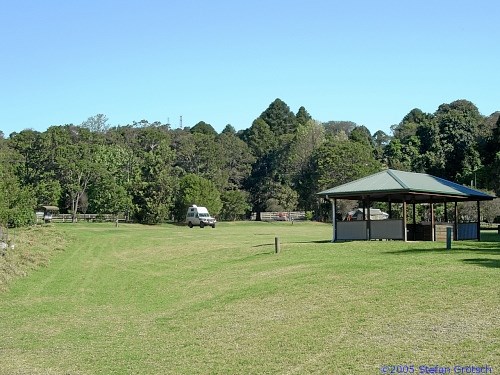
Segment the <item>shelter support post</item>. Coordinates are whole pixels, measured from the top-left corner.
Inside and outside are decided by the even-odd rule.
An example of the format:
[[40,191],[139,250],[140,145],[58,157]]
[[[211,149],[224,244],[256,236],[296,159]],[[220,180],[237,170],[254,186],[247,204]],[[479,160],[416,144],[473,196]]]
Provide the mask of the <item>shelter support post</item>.
[[413,233],[413,241],[417,240],[416,239],[416,206],[415,201],[413,198],[412,205],[413,210],[412,215]]
[[406,201],[403,201],[403,212],[402,214],[403,218],[403,223],[402,227],[403,233],[403,241],[406,242],[407,242],[407,206]]
[[371,240],[371,203],[369,199],[367,201],[367,240]]
[[431,223],[431,239],[432,241],[436,241],[435,232],[435,218],[434,205],[431,201],[430,205]]
[[480,230],[481,227],[480,222],[481,217],[480,214],[480,202],[478,199],[477,204],[477,240],[480,241],[481,241],[481,237]]
[[389,216],[389,219],[392,219],[393,218],[392,207],[392,203],[390,199],[389,198],[389,203],[388,201],[389,207],[389,214],[388,212]]
[[448,216],[447,207],[447,203],[445,200],[444,205],[444,221],[447,222],[448,222]]
[[455,201],[454,208],[454,239],[457,240],[458,240],[458,205],[457,201]]
[[337,201],[338,200],[334,199],[332,201],[331,199],[332,207],[332,243],[337,241],[337,234],[336,209]]

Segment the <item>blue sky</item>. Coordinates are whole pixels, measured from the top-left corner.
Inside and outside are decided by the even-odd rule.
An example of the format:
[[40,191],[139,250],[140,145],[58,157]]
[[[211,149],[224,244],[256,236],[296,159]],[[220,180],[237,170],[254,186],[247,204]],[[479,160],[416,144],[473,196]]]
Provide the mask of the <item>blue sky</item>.
[[311,0],[307,1],[255,0],[250,1],[146,0],[135,1],[95,0],[80,1],[64,0],[1,0],[0,25],[0,129],[6,135],[29,128],[41,131],[52,125],[77,124],[98,113],[106,114],[110,125],[124,125],[141,120],[169,122],[176,128],[182,115],[184,126],[192,126],[203,120],[220,132],[229,123],[238,130],[248,128],[275,98],[281,98],[295,112],[303,105],[316,121],[349,120],[368,127],[372,133],[378,130],[389,132],[390,126],[399,122],[414,107],[433,113],[440,104],[459,99],[471,100],[485,116],[500,109],[498,90],[500,86],[500,29],[498,25],[500,2],[496,0],[429,0],[413,1],[393,0],[363,1]]

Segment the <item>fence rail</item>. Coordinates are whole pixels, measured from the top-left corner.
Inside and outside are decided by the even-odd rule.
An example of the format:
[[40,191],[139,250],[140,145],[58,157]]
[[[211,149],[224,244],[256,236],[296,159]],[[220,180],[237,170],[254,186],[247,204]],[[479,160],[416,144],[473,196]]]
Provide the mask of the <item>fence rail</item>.
[[[260,212],[262,222],[263,221],[288,221],[301,220],[305,220],[305,211],[292,211],[288,212]],[[251,216],[251,220],[256,220],[256,213],[254,212]]]
[[[117,220],[117,216],[113,214],[82,214],[78,213],[76,216],[77,221],[98,222],[114,222]],[[72,214],[53,214],[49,222],[57,223],[72,222]],[[123,215],[118,215],[118,222],[125,222],[127,218]],[[44,222],[44,216],[37,215],[37,223]]]

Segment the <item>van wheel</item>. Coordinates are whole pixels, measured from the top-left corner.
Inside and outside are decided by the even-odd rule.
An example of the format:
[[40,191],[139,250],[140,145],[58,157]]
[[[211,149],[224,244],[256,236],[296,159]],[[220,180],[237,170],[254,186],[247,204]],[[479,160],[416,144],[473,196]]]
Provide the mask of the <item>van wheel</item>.
[[191,228],[193,227],[193,224],[190,222],[188,222],[188,227]]
[[215,224],[212,224],[212,228],[215,228]]
[[204,222],[200,222],[200,228],[204,228],[205,225]]

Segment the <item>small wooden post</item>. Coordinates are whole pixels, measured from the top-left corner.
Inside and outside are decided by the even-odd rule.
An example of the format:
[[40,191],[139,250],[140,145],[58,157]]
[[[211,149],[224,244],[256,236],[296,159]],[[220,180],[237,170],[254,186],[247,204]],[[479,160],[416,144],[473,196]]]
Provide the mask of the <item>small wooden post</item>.
[[275,252],[277,255],[280,251],[280,246],[279,237],[275,237]]

